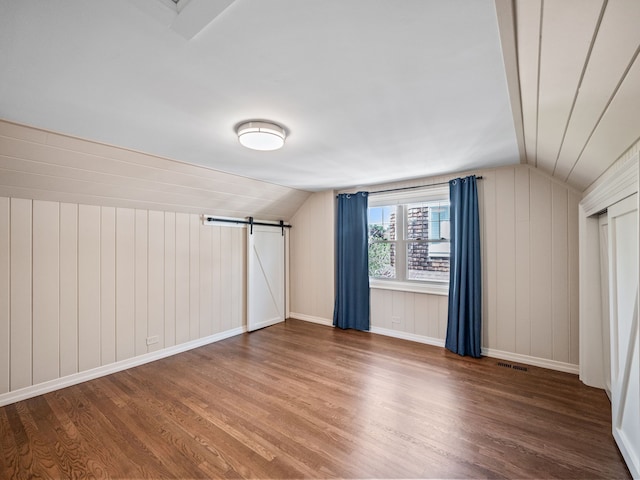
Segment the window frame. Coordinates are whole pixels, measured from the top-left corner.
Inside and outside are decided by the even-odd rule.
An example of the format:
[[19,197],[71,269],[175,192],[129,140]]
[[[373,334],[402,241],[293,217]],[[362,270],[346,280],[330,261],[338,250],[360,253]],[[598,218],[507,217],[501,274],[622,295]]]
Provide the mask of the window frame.
[[[425,280],[407,280],[406,251],[409,243],[415,243],[415,240],[408,240],[406,229],[406,210],[408,204],[446,200],[449,201],[449,185],[440,185],[409,190],[382,193],[369,196],[369,207],[391,206],[402,207],[396,209],[396,240],[376,243],[395,243],[396,254],[395,259],[396,279],[385,279],[373,277],[369,277],[370,288],[379,289],[441,295],[448,295],[449,289],[449,281]],[[399,249],[404,249],[404,254],[398,255]],[[399,272],[402,272],[402,279],[397,279]],[[399,211],[403,215],[398,215]]]

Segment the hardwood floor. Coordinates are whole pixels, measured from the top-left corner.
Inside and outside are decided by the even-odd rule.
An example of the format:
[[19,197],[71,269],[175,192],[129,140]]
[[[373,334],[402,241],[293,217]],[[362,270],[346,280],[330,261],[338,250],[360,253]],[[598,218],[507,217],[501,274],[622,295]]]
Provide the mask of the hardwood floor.
[[295,320],[281,324],[18,403],[0,408],[0,478],[7,478],[349,478],[631,478],[611,437],[610,405],[604,392],[582,385],[576,376],[532,367],[527,372],[498,366],[496,359],[465,359],[439,348],[356,331],[343,331]]

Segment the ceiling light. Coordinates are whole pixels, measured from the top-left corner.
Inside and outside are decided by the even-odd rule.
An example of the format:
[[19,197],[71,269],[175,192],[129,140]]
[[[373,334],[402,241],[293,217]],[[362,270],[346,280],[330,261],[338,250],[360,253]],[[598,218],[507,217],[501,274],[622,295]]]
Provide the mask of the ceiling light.
[[251,149],[265,151],[276,150],[283,147],[285,141],[286,135],[285,129],[274,123],[262,121],[251,121],[242,124],[236,129],[239,141],[243,146]]

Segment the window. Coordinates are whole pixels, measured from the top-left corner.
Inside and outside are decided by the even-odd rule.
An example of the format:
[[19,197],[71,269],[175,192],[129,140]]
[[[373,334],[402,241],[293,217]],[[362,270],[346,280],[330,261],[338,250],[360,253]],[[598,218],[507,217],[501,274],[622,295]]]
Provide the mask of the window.
[[369,274],[372,287],[436,293],[446,293],[448,289],[450,245],[450,229],[448,187],[418,191],[370,196],[368,216],[369,228]]

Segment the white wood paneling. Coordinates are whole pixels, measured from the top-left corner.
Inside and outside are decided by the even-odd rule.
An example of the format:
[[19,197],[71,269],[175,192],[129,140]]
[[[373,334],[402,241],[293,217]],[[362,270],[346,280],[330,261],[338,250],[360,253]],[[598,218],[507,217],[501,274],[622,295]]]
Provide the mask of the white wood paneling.
[[536,166],[537,150],[538,96],[540,40],[540,29],[542,13],[542,0],[515,0],[518,67],[520,75],[521,98],[526,156],[529,164]]
[[147,337],[154,337],[153,341],[157,343],[150,343],[148,346],[148,352],[159,350],[165,347],[165,313],[164,309],[165,305],[165,268],[164,264],[165,256],[165,241],[164,212],[154,211],[148,212],[148,314]]
[[100,287],[100,229],[101,223],[100,206],[79,205],[78,214],[78,354],[79,370],[82,371],[101,366]]
[[530,208],[531,242],[531,318],[531,355],[537,357],[552,358],[552,321],[551,298],[552,270],[551,189],[551,183],[550,179],[538,173],[531,172],[530,183],[531,187]]
[[515,352],[516,346],[516,299],[516,269],[515,206],[515,170],[511,169],[496,171],[496,237],[495,235],[497,253],[496,258],[496,272],[501,272],[496,277],[496,343],[494,347],[500,350]]
[[[561,182],[527,164],[472,172],[483,177],[479,182],[483,280],[483,349],[490,354],[515,361],[528,361],[542,366],[576,372],[578,360],[578,203],[581,194]],[[448,301],[446,296],[394,291],[372,288],[371,293],[371,324],[373,329],[390,334],[408,334],[414,339],[443,342],[446,336]],[[315,193],[296,214],[292,237],[292,278],[319,290],[333,291],[333,276],[322,285],[317,270],[334,261],[333,253],[317,247],[314,236],[333,225],[333,217],[323,219],[321,213],[325,207]],[[292,304],[302,319],[318,320],[313,299],[319,297],[292,282]],[[453,175],[371,186],[370,191],[448,181]],[[326,301],[326,309],[330,313],[334,303]],[[324,323],[331,323],[331,314],[327,312]],[[326,203],[333,207],[334,194]],[[401,317],[394,323],[391,317]]]
[[189,271],[190,277],[189,283],[190,287],[189,296],[190,307],[189,311],[190,315],[189,326],[189,330],[190,340],[197,339],[200,335],[200,305],[199,301],[200,289],[200,236],[199,227],[200,223],[198,218],[193,215],[189,215],[189,263],[190,267]]
[[570,320],[569,271],[567,260],[569,255],[568,248],[568,193],[566,188],[554,183],[551,187],[551,202],[552,206],[551,221],[552,246],[551,250],[552,284],[551,306],[552,312],[552,320],[553,358],[560,361],[569,362],[570,350],[570,330],[571,324]]
[[640,18],[640,2],[632,0],[618,0],[608,2],[594,42],[592,51],[580,86],[580,90],[559,156],[555,174],[559,179],[566,180],[579,158],[584,147],[599,121],[619,83],[623,77],[640,43],[640,30],[637,26]]
[[134,299],[135,339],[135,356],[147,353],[148,309],[148,252],[149,248],[148,225],[148,211],[136,209],[135,212],[135,243],[134,247],[135,257]]
[[438,313],[440,338],[446,339],[448,319],[448,297],[442,296],[437,296],[438,308]]
[[[480,224],[483,246],[481,250],[483,282],[482,286],[483,294],[483,318],[496,318],[497,310],[497,281],[498,277],[497,264],[498,253],[497,246],[497,214],[499,206],[496,199],[496,178],[493,174],[480,181],[479,189],[479,206],[481,219]],[[483,344],[492,348],[496,348],[498,335],[497,322],[484,322],[482,326]]]
[[[638,140],[640,136],[640,77],[640,60],[636,58],[619,89],[606,110],[597,128],[594,132],[585,148],[579,161],[569,176],[568,181],[582,188],[587,187],[593,179],[602,175],[610,164],[602,159],[607,159],[623,152]],[[636,22],[637,25],[640,18]]]
[[[437,327],[437,322],[433,321],[429,322],[428,308],[430,295],[414,295],[414,313],[416,317],[413,322],[414,327],[412,332],[419,336],[438,338]],[[371,309],[373,312],[374,306],[374,302],[379,303],[380,296],[377,290],[371,290]],[[372,314],[371,323],[374,325],[379,325],[380,323]]]
[[237,228],[231,230],[232,237],[231,242],[231,266],[230,270],[231,274],[230,282],[231,288],[230,298],[238,299],[243,298],[240,302],[236,301],[231,303],[231,319],[230,328],[236,328],[241,326],[244,322],[244,310],[246,303],[243,293],[245,291],[244,276],[246,269],[244,252],[246,251],[245,247],[246,239],[243,229]]
[[288,220],[310,193],[303,191],[250,179],[180,162],[11,123],[0,120],[0,136],[3,140],[0,155],[0,195],[109,206],[194,213],[203,213],[242,218],[251,215],[270,220]]
[[[199,331],[201,336],[209,335],[213,332],[212,313],[212,296],[213,290],[212,285],[213,271],[208,269],[201,269],[199,272],[200,277],[199,282],[200,287],[199,296]],[[211,228],[199,228],[199,262],[202,264],[211,264],[212,260],[212,232],[214,229],[218,239],[217,243],[219,246],[219,227]]]
[[10,389],[14,390],[32,385],[32,201],[21,199],[11,199],[10,234],[10,336],[11,340],[10,351]]
[[501,44],[511,108],[519,151],[520,163],[526,163],[521,95],[521,91],[517,47],[517,26],[514,21],[516,4],[515,0],[495,0],[497,18]]
[[580,190],[587,188],[594,181],[637,140],[640,129],[640,99],[640,83],[638,53],[640,45],[640,3],[635,0],[564,0],[560,1],[516,0],[514,21],[516,33],[515,46],[512,33],[513,26],[506,20],[512,8],[509,2],[496,1],[502,47],[508,76],[514,46],[517,53],[522,115],[527,161]]
[[516,169],[514,181],[515,197],[515,207],[514,211],[515,221],[515,252],[516,258],[515,267],[515,346],[514,353],[529,355],[531,351],[531,334],[530,295],[531,281],[530,277],[531,261],[530,236],[531,232],[530,223],[530,180],[529,169]]
[[135,356],[135,210],[126,208],[118,208],[116,212],[116,346],[116,357],[118,361],[124,360]]
[[580,277],[579,266],[579,209],[580,195],[573,192],[569,192],[568,211],[568,250],[569,248],[568,260],[569,280],[568,284],[569,290],[570,340],[570,350],[569,363],[579,365],[579,281]]
[[290,232],[290,262],[291,268],[290,291],[291,299],[290,303],[291,315],[295,317],[296,312],[332,323],[334,302],[334,265],[333,261],[335,244],[335,192],[329,191],[315,193],[305,202],[292,218],[291,223],[293,227]]
[[112,207],[101,207],[100,274],[100,303],[101,355],[101,365],[106,365],[116,361],[116,254],[116,209]]
[[396,331],[400,334],[405,333],[429,339],[445,340],[446,332],[448,302],[446,296],[389,290],[373,288],[371,292],[371,325],[373,330],[382,329],[388,332]]
[[[0,280],[0,329],[0,404],[4,396],[27,391],[39,392],[42,384],[50,385],[67,377],[79,375],[123,362],[136,362],[136,358],[151,353],[161,359],[163,350],[181,351],[181,345],[197,345],[241,331],[245,323],[244,228],[202,226],[199,215],[0,197],[0,270],[5,276]],[[196,292],[195,301],[207,298],[215,310],[195,304],[196,318],[191,317],[191,292]],[[159,342],[147,344],[147,337],[157,337]],[[196,320],[194,333],[190,331],[192,318]],[[221,322],[221,311],[227,319]],[[200,332],[201,322],[206,333]]]
[[428,324],[429,337],[445,339],[446,337],[446,328],[442,329],[442,323],[440,313],[439,297],[434,295],[429,295],[421,294],[420,297],[426,298],[427,304],[427,315],[426,320]]
[[[553,173],[567,124],[569,120],[580,83],[583,69],[588,56],[603,4],[603,0],[565,0],[558,2],[544,2],[542,23],[539,82],[539,105],[537,131],[537,167],[549,173]],[[572,25],[569,30],[566,25]]]
[[377,290],[372,290],[370,297],[370,321],[371,325],[376,325],[383,326],[384,323],[382,311],[383,311],[383,296],[385,292],[380,290],[379,295]]
[[55,202],[33,201],[33,380],[34,384],[45,382],[59,377],[59,342],[51,342],[50,339],[59,337],[59,266],[59,229],[60,225],[59,210],[59,204]]
[[60,321],[59,332],[60,356],[60,376],[70,375],[78,372],[78,204],[60,203],[60,238],[59,243],[60,277],[59,285],[60,291],[60,312],[59,317]]
[[176,344],[184,343],[190,339],[190,291],[191,287],[190,278],[190,220],[189,215],[181,213],[176,213],[176,231],[175,235],[176,239],[176,278],[175,282],[176,294],[176,323],[175,328]]
[[10,278],[9,276],[10,252],[9,246],[10,242],[10,203],[8,198],[4,197],[0,197],[0,394],[8,392],[10,388],[10,312],[9,294]]
[[176,344],[176,214],[173,212],[165,212],[164,217],[164,317],[164,347],[170,347]]
[[400,328],[405,331],[415,333],[415,322],[416,318],[415,303],[415,296],[411,295],[407,292],[402,292],[404,293],[403,297],[404,307],[403,305],[404,316],[401,320]]
[[393,291],[387,290],[383,290],[379,292],[383,299],[381,306],[382,319],[382,323],[381,327],[390,330],[392,329],[393,303]]
[[231,282],[228,282],[219,274],[224,271],[228,272],[232,271],[231,266],[231,256],[227,254],[232,249],[232,237],[233,229],[226,228],[224,229],[219,229],[219,235],[214,236],[212,244],[213,250],[212,258],[213,262],[213,279],[212,283],[213,289],[213,304],[214,326],[214,331],[225,330],[231,328],[231,304],[223,300],[231,297]]
[[392,291],[391,294],[392,309],[391,320],[391,324],[388,326],[393,330],[401,330],[405,331],[406,327],[406,317],[407,313],[405,307],[405,292],[399,291]]

